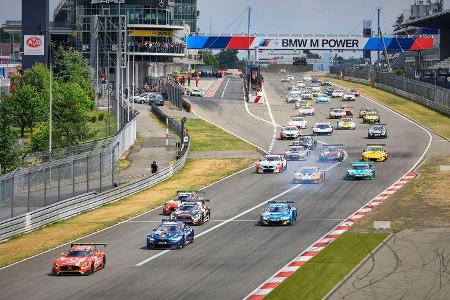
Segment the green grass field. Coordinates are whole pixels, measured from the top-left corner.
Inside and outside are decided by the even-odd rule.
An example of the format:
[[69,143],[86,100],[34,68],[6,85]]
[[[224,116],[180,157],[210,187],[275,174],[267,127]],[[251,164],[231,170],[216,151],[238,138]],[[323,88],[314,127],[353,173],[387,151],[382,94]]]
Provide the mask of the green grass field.
[[315,299],[320,300],[335,286],[361,261],[383,241],[388,235],[388,233],[345,233],[317,255],[282,283],[264,299],[269,300],[308,299]]
[[353,88],[360,90],[362,94],[369,97],[414,120],[420,124],[428,128],[447,138],[450,138],[450,118],[447,116],[409,100],[375,88],[366,85],[330,78],[329,79],[334,83],[348,89]]
[[191,143],[190,151],[254,151],[255,147],[252,146],[224,131],[200,119],[189,119],[185,126],[188,130],[192,140]]

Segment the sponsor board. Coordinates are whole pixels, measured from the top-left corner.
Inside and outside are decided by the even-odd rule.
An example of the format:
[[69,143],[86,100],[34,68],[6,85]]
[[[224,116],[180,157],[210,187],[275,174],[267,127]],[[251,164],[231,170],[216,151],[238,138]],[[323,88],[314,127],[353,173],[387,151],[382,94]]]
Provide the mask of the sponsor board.
[[24,55],[37,56],[41,56],[45,55],[45,40],[43,35],[24,35]]

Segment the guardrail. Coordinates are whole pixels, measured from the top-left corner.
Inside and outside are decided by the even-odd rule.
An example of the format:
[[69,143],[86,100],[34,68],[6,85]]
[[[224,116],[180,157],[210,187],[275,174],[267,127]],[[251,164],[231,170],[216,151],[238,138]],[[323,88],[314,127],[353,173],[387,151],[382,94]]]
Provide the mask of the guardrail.
[[352,81],[365,84],[369,84],[369,81],[373,81],[375,87],[400,96],[423,105],[431,109],[450,116],[450,90],[416,80],[403,77],[394,74],[381,72],[371,69],[359,69],[332,67],[329,73],[339,76],[342,74],[346,80]]
[[[53,204],[2,222],[0,222],[0,242],[5,241],[15,236],[35,230],[45,225],[60,221],[94,209],[104,205],[124,199],[151,187],[169,178],[184,167],[189,151],[189,140],[184,146],[178,161],[174,164],[145,179],[132,183],[101,193],[92,193],[86,194]],[[176,121],[172,119],[176,124]]]

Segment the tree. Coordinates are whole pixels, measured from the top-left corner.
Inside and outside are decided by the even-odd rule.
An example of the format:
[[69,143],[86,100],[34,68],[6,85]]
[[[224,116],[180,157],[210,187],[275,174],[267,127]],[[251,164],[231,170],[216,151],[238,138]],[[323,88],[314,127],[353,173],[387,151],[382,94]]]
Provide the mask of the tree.
[[53,110],[53,139],[55,147],[68,147],[88,141],[94,137],[94,133],[88,125],[89,118],[88,113],[90,111],[89,106],[91,100],[88,94],[76,83],[60,83],[55,94]]
[[55,51],[52,66],[54,75],[58,81],[66,83],[77,83],[88,95],[90,100],[88,103],[90,110],[94,107],[95,92],[92,86],[93,79],[92,70],[87,61],[80,53],[72,49],[67,51],[60,47]]
[[213,68],[218,68],[219,66],[219,61],[216,55],[215,55],[210,52],[204,52],[203,57],[203,61],[205,65],[215,67]]
[[229,68],[239,68],[240,64],[240,60],[237,56],[238,52],[237,50],[230,50],[226,49],[221,51],[217,54],[217,57],[219,64],[220,67]]
[[0,157],[1,173],[5,173],[9,172],[15,168],[19,165],[19,149],[18,145],[17,138],[11,127],[12,119],[12,115],[6,102],[2,101],[0,105]]
[[42,94],[37,91],[34,86],[25,83],[18,86],[13,94],[5,100],[8,104],[10,106],[13,118],[15,124],[20,127],[20,136],[23,140],[25,133],[25,128],[29,128],[33,134],[33,129],[37,124],[45,118],[47,109],[46,101]]

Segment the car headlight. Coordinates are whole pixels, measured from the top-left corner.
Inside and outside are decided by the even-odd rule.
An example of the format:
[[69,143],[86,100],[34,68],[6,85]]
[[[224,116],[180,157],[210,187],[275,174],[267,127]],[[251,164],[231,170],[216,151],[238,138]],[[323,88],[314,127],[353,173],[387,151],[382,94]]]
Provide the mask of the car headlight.
[[56,269],[57,268],[61,267],[60,266],[60,265],[57,261],[55,264]]
[[182,237],[180,236],[176,236],[169,239],[171,240],[169,241],[176,242],[178,241],[181,240]]
[[155,238],[151,236],[147,236],[147,240],[150,241],[155,241]]
[[81,262],[80,265],[80,267],[86,267],[88,265],[87,262]]

